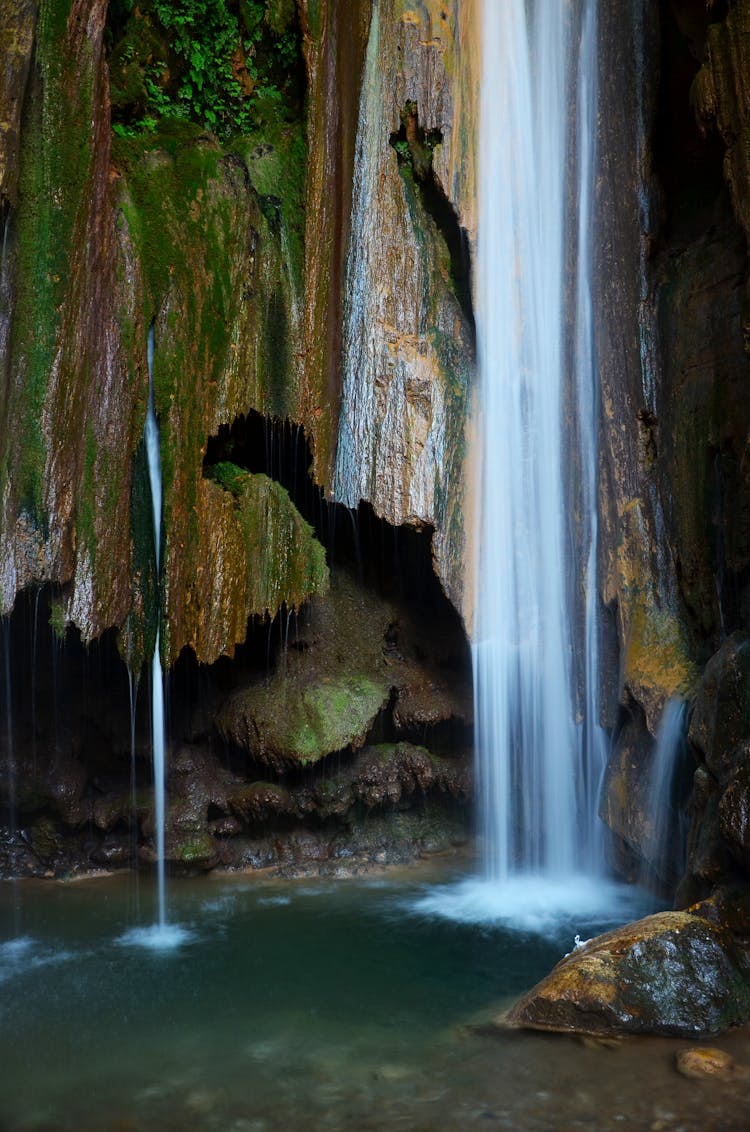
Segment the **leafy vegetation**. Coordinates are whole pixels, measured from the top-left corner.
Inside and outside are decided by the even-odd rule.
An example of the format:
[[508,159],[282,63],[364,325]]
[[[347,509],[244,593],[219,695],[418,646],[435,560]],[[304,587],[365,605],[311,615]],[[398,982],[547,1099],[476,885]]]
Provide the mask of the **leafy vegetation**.
[[304,93],[304,69],[301,62],[301,40],[295,4],[289,0],[146,0],[136,6],[134,0],[113,0],[108,19],[114,132],[125,137],[154,131],[161,119],[188,119],[224,138],[299,119]]

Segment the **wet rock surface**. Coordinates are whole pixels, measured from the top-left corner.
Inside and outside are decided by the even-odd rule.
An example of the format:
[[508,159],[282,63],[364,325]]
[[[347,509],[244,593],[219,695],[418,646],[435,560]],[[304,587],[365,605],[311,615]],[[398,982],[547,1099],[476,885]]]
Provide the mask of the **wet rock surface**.
[[[333,590],[296,626],[287,622],[287,645],[274,630],[271,652],[268,631],[258,633],[258,653],[202,670],[193,661],[175,674],[166,764],[165,860],[172,872],[196,873],[213,868],[281,870],[284,875],[313,874],[344,875],[440,852],[463,852],[468,842],[474,782],[470,749],[471,700],[465,641],[458,618],[418,617],[410,607],[338,569]],[[7,876],[63,876],[99,869],[152,868],[157,860],[148,686],[130,685],[133,713],[128,721],[128,684],[112,641],[100,647],[97,663],[72,639],[61,645],[39,630],[48,610],[33,603],[20,607],[10,635],[21,666],[27,663],[26,649],[36,650],[39,664],[34,685],[22,685],[15,700],[15,724],[9,758],[7,733],[0,734],[0,872]],[[269,755],[256,738],[240,745],[232,734],[226,742],[215,722],[238,695],[245,704],[248,687],[275,746]],[[289,723],[310,708],[317,758],[304,766]],[[375,704],[359,719],[351,703],[361,677],[378,688]],[[344,687],[349,697],[333,711],[331,690]],[[46,655],[49,648],[67,658],[62,670]],[[48,713],[35,710],[37,704],[50,704]]]
[[550,975],[520,1000],[506,1016],[510,1024],[557,1031],[602,1034],[650,1034],[699,1037],[717,1033],[750,1020],[750,987],[746,979],[746,965],[728,931],[700,917],[680,912],[662,912],[600,936],[577,947],[554,968]]
[[454,720],[470,722],[472,709],[468,685],[462,674],[444,663],[458,643],[435,635],[428,625],[415,623],[392,603],[356,583],[350,576],[339,571],[328,596],[313,601],[306,619],[294,628],[291,643],[273,674],[234,691],[217,710],[217,725],[221,736],[279,772],[291,765],[308,765],[345,748],[361,748],[377,717],[394,698],[393,721],[402,731]]

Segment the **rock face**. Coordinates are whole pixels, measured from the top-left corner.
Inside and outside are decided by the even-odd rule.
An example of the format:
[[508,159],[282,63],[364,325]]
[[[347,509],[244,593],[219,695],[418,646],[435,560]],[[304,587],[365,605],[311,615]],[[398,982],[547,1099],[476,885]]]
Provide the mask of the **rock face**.
[[729,933],[701,917],[681,912],[668,912],[655,915],[582,943],[556,966],[550,975],[520,1000],[507,1016],[508,1023],[539,1029],[605,1035],[646,1033],[685,1037],[709,1036],[750,1019],[750,991],[741,959],[737,956]]
[[333,490],[334,497],[352,507],[363,498],[391,523],[426,522],[436,526],[435,567],[455,605],[461,609],[463,597],[463,548],[456,546],[456,535],[463,526],[462,462],[464,422],[470,394],[473,325],[468,231],[452,208],[456,185],[440,181],[448,170],[460,171],[462,135],[455,122],[454,89],[447,68],[456,66],[458,28],[455,9],[450,15],[438,4],[407,5],[390,1],[373,8],[361,93],[352,217],[352,240],[347,266],[347,301],[344,312],[342,402]]
[[[689,875],[679,901],[705,894],[720,876],[729,877],[740,862],[738,812],[733,809],[734,851],[722,831],[719,802],[727,783],[718,784],[716,759],[733,759],[732,751],[706,756],[706,699],[718,665],[728,660],[721,641],[747,626],[748,488],[744,454],[750,429],[746,322],[747,253],[746,100],[743,96],[748,5],[740,2],[715,23],[679,5],[609,5],[599,13],[605,74],[599,144],[604,162],[599,194],[602,240],[598,253],[602,300],[598,347],[602,370],[603,418],[601,473],[603,513],[600,557],[606,657],[611,658],[602,701],[603,720],[615,730],[601,813],[627,848],[629,870],[648,858],[648,836],[639,817],[664,705],[673,695],[697,705],[690,734],[691,758],[699,764],[690,808]],[[623,105],[632,130],[624,139],[617,124]]]
[[690,827],[688,835],[688,869],[679,894],[682,902],[706,896],[718,885],[750,878],[750,676],[750,637],[738,631],[729,638],[707,664],[696,699],[689,736],[700,761],[696,771],[690,809]]
[[[62,871],[84,862],[119,864],[153,858],[154,821],[139,675],[159,633],[164,667],[201,689],[195,705],[187,694],[171,720],[166,855],[176,867],[303,862],[356,852],[407,857],[421,844],[465,839],[470,778],[465,762],[471,715],[465,635],[445,601],[434,625],[419,626],[421,595],[380,597],[389,570],[361,560],[359,533],[343,552],[335,526],[356,527],[358,509],[425,532],[419,554],[434,582],[428,535],[434,530],[436,572],[460,609],[465,565],[463,444],[473,364],[469,275],[458,300],[453,259],[467,273],[473,230],[472,98],[475,55],[470,21],[460,5],[339,3],[229,5],[230,19],[243,22],[247,69],[233,58],[214,106],[185,94],[175,78],[187,64],[156,5],[108,5],[105,0],[13,1],[0,14],[4,56],[0,77],[0,412],[0,613],[8,616],[2,706],[15,723],[0,740],[0,803],[8,818],[7,871]],[[344,493],[335,489],[352,256],[377,249],[382,303],[368,312],[366,334],[377,346],[367,381],[393,373],[397,397],[382,396],[366,456],[380,471]],[[370,165],[355,162],[367,44],[377,38],[381,72],[393,86]],[[160,435],[163,551],[157,564],[143,431],[151,382]],[[381,231],[354,238],[349,225],[362,186],[383,179]],[[82,645],[102,649],[110,692],[91,672],[71,691]],[[65,676],[39,641],[39,608],[63,643]],[[32,691],[15,687],[14,663],[33,670]],[[35,591],[29,652],[24,591]],[[43,693],[53,705],[54,728],[36,709]],[[347,584],[343,564],[367,574],[366,584]],[[412,118],[405,151],[391,139]],[[112,659],[112,632],[129,673]],[[104,720],[92,725],[87,705],[96,702]],[[328,594],[334,552],[338,579]],[[410,564],[395,581],[410,586]]]
[[[298,56],[289,66],[308,73],[307,102],[259,118],[230,144],[187,121],[167,117],[139,125],[153,59],[165,34],[149,4],[128,14],[109,12],[103,0],[41,1],[5,5],[2,18],[9,52],[0,90],[0,199],[3,222],[4,362],[0,558],[1,609],[9,613],[19,590],[51,581],[60,589],[60,615],[91,641],[113,626],[122,630],[122,650],[134,670],[151,651],[156,605],[161,605],[163,661],[172,664],[186,644],[206,663],[242,644],[247,615],[275,614],[286,596],[249,593],[247,577],[281,568],[278,544],[264,564],[257,543],[249,561],[229,505],[202,476],[208,438],[250,411],[302,425],[311,445],[313,476],[331,494],[339,432],[341,372],[353,346],[341,346],[352,312],[345,306],[350,204],[365,184],[380,183],[384,214],[351,244],[388,285],[389,298],[365,314],[374,367],[399,393],[381,396],[366,460],[380,460],[378,473],[335,493],[354,508],[364,498],[392,522],[435,526],[437,571],[458,607],[463,593],[463,443],[472,362],[466,319],[454,295],[447,239],[389,141],[412,103],[431,139],[430,183],[459,233],[473,224],[472,134],[463,124],[473,96],[471,30],[458,5],[378,5],[374,19],[367,0],[341,11],[336,4],[266,5],[263,35],[284,31],[286,52],[297,34]],[[146,338],[154,330],[154,395],[161,433],[165,551],[158,580],[154,572],[142,439],[147,393]],[[353,168],[367,36],[379,42],[378,64],[392,93],[370,163]],[[259,525],[270,521],[265,502],[257,501]],[[377,261],[366,250],[374,234]],[[307,595],[297,585],[292,605]]]

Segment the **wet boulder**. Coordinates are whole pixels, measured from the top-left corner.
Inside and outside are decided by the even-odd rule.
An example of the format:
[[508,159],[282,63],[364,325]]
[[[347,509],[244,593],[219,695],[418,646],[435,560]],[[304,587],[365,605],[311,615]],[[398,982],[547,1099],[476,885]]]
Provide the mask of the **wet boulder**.
[[644,1034],[685,1037],[709,1036],[750,1020],[750,988],[743,974],[742,963],[727,929],[687,912],[663,912],[621,927],[586,942],[562,959],[548,976],[521,999],[506,1016],[507,1023],[536,1029],[599,1035]]

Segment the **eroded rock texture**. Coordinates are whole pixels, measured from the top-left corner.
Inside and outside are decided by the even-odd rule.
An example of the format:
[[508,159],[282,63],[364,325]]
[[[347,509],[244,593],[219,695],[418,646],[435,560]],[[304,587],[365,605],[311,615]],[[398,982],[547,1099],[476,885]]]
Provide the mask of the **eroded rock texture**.
[[[365,287],[382,297],[359,328],[374,348],[364,384],[382,383],[373,419],[346,426],[369,429],[361,483],[353,473],[338,479],[337,497],[355,507],[365,499],[390,520],[435,526],[437,571],[459,607],[463,591],[463,439],[471,373],[470,286],[463,284],[468,315],[456,300],[446,237],[389,140],[409,112],[431,136],[430,190],[439,195],[469,267],[475,169],[466,114],[473,96],[471,29],[457,5],[380,5],[373,20],[369,5],[301,4],[297,17],[308,81],[305,118],[268,124],[228,146],[189,122],[163,120],[154,131],[111,133],[104,0],[52,4],[5,6],[10,59],[3,72],[1,176],[6,227],[3,266],[10,310],[2,462],[2,608],[7,613],[22,588],[51,581],[61,588],[61,615],[91,640],[113,625],[124,630],[122,650],[135,668],[150,649],[156,605],[161,604],[164,660],[171,664],[188,643],[206,662],[242,643],[245,615],[275,613],[281,603],[269,592],[247,605],[245,575],[256,570],[226,535],[226,508],[201,472],[208,437],[250,410],[300,423],[310,441],[316,482],[333,491],[342,381],[352,354],[350,261],[361,253],[368,263]],[[147,394],[146,337],[150,325],[155,337],[154,386],[163,464],[165,549],[159,585],[154,575],[141,444]],[[148,4],[122,39],[107,25],[118,116],[141,96],[133,43],[156,32]],[[356,131],[366,129],[358,93],[364,72],[388,98],[355,168]],[[349,220],[364,190],[375,210],[351,246]],[[221,582],[221,607],[213,610],[200,577],[208,561]],[[365,68],[367,38],[376,43],[374,65]]]
[[[604,531],[600,545],[604,603],[611,611],[616,630],[605,654],[616,657],[603,709],[616,733],[601,812],[629,853],[648,861],[648,830],[644,822],[649,768],[666,702],[673,696],[691,702],[705,698],[703,667],[728,634],[747,625],[748,489],[745,454],[750,427],[744,295],[748,278],[742,155],[747,100],[744,96],[747,5],[735,3],[712,24],[700,5],[637,5],[628,14],[620,4],[601,12],[605,64],[614,79],[603,92],[604,101],[622,99],[632,131],[615,143],[616,115],[604,114],[601,140],[604,164],[600,195],[602,234],[599,268],[604,306],[599,335],[603,399],[602,458]],[[692,861],[704,885],[721,873],[729,849],[720,832],[714,775],[696,738],[695,721],[691,729],[691,771],[700,763],[692,804]]]
[[[38,608],[73,649],[116,637],[135,686],[153,651],[158,621],[163,664],[210,665],[241,652],[231,698],[214,671],[198,738],[260,762],[271,775],[354,751],[377,738],[406,744],[453,718],[469,723],[464,635],[449,628],[456,680],[382,648],[411,598],[377,603],[383,572],[363,590],[358,631],[341,612],[341,583],[317,617],[328,625],[283,665],[268,666],[292,619],[328,590],[334,539],[323,496],[349,504],[338,524],[357,524],[357,507],[434,535],[434,567],[456,608],[465,608],[464,436],[472,382],[471,248],[474,240],[476,36],[470,5],[353,2],[268,2],[257,30],[267,56],[266,105],[241,128],[207,128],[206,118],[174,103],[173,73],[181,63],[151,0],[131,8],[96,0],[12,0],[0,14],[3,60],[0,72],[0,414],[0,611],[6,616],[33,592],[34,634],[39,632]],[[94,745],[31,720],[31,704],[17,710],[19,736],[2,739],[9,768],[0,789],[11,819],[46,856],[87,823],[110,841],[92,851],[112,865],[133,854],[122,842],[124,823],[151,837],[149,805],[127,801],[96,776]],[[225,859],[212,842],[240,818],[229,806],[219,762],[175,755],[170,828],[195,863]],[[373,349],[359,381],[380,391],[355,424],[341,403],[353,352],[351,283],[358,255],[365,258],[364,286],[374,300],[358,330]],[[163,480],[162,556],[156,563],[144,433],[149,388],[148,335]],[[343,419],[368,436],[351,473],[338,478]],[[265,422],[266,451],[233,451],[234,435],[249,420]],[[303,466],[282,484],[277,439],[284,434]],[[249,99],[264,82],[235,61],[236,76]],[[273,636],[262,675],[253,634]],[[378,130],[366,131],[371,91],[378,91]],[[446,776],[414,770],[426,792]],[[282,87],[278,66],[282,48],[294,80]],[[364,192],[372,207],[364,228],[356,230]],[[123,667],[116,695],[129,696]],[[200,821],[187,801],[199,791]],[[19,694],[8,680],[6,710]]]

